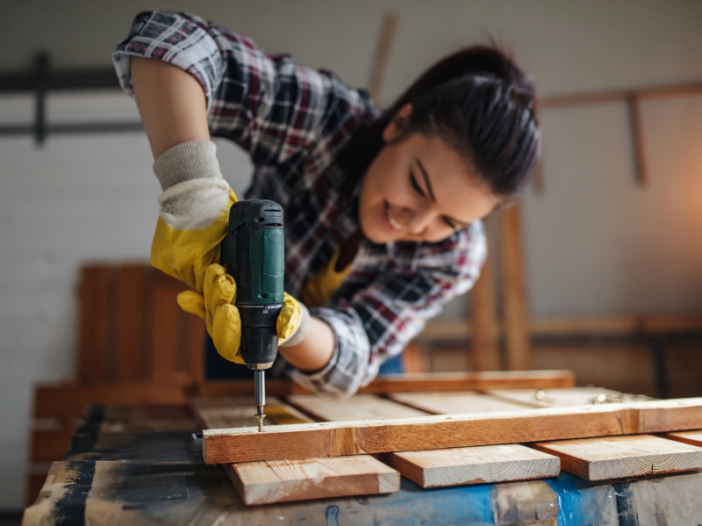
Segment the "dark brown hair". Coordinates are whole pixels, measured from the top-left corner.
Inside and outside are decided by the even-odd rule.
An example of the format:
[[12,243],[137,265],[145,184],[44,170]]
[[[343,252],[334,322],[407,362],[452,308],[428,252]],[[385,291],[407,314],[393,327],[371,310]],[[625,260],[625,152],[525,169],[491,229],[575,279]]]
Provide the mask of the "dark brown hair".
[[430,68],[388,109],[368,128],[349,144],[338,156],[349,178],[349,183],[357,183],[373,159],[383,147],[382,132],[405,104],[412,104],[412,114],[403,122],[398,122],[402,131],[399,141],[413,133],[440,136],[459,152],[472,161],[478,173],[494,194],[507,199],[520,191],[525,185],[540,156],[540,135],[536,114],[535,90],[531,81],[506,54],[494,46],[473,46],[459,51],[445,58]]

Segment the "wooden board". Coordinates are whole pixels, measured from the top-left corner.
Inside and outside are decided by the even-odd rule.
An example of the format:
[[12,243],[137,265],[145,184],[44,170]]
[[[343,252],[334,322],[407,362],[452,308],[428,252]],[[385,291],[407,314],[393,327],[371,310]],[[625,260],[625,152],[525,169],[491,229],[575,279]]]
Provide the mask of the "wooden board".
[[492,482],[500,482],[551,477],[559,475],[561,463],[557,457],[517,444],[505,445],[481,446],[460,448],[390,453],[388,460],[389,464],[407,478],[425,488]]
[[676,432],[663,434],[662,437],[667,439],[702,447],[702,430],[693,430],[695,431]]
[[508,370],[529,370],[532,366],[531,336],[529,323],[528,306],[524,270],[524,255],[522,239],[521,208],[518,203],[503,210],[499,217],[500,260],[504,309],[506,365]]
[[[218,399],[196,399],[190,402],[196,420],[203,429],[249,427],[258,427],[258,422],[255,417],[256,407],[253,397],[227,397]],[[314,422],[311,418],[304,415],[293,407],[274,397],[267,397],[264,413],[265,413],[264,426],[284,425]]]
[[702,428],[702,398],[690,398],[625,404],[607,404],[566,408],[537,409],[524,411],[461,415],[444,415],[388,420],[353,422],[329,422],[268,427],[262,434],[251,428],[204,430],[204,457],[207,464],[309,458],[448,448],[594,437],[690,430]]
[[468,391],[470,392],[445,392],[423,393],[396,393],[389,395],[392,400],[414,407],[432,414],[454,414],[481,413],[501,411],[514,411],[534,409],[537,405],[508,400],[495,396]]
[[606,480],[657,474],[697,470],[702,468],[702,448],[650,435],[635,435],[633,436],[607,437],[532,444],[536,449],[560,457],[563,470],[588,480]]
[[[423,373],[378,377],[368,385],[359,389],[358,394],[384,394],[398,392],[425,391],[455,391],[501,389],[537,389],[570,388],[575,386],[575,377],[573,371],[561,370],[550,370],[546,371],[495,371],[464,373]],[[254,389],[253,380],[240,380],[236,381],[217,381],[197,383],[192,388],[189,395],[203,397],[239,396],[250,396]],[[266,391],[268,395],[281,396],[296,394],[309,394],[308,390],[299,385],[287,380],[266,380]]]
[[627,399],[628,395],[608,389],[597,387],[579,387],[574,389],[509,389],[489,390],[487,393],[509,400],[532,405],[538,407],[569,407],[581,405],[591,405],[598,400],[611,401],[642,401]]
[[470,324],[472,331],[470,353],[470,370],[477,371],[499,370],[502,368],[499,344],[499,328],[497,312],[497,303],[496,282],[494,272],[494,265],[493,246],[491,237],[493,220],[492,214],[483,220],[488,247],[487,256],[478,279],[471,290],[469,295],[471,307]]
[[428,412],[405,406],[384,398],[368,394],[362,394],[341,400],[336,398],[322,397],[315,395],[294,395],[287,398],[290,403],[310,414],[321,421],[332,421],[336,422],[345,421],[373,420],[422,416],[426,416]]
[[347,496],[384,494],[400,491],[400,476],[398,472],[370,456],[359,455],[348,457],[298,460],[293,461],[285,460],[225,465],[225,469],[242,499],[245,505],[254,505]]

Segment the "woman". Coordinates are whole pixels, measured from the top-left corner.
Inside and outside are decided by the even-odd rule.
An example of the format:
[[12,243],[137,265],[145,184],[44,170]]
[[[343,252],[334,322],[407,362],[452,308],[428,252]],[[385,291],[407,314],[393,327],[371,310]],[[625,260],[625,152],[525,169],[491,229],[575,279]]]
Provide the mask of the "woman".
[[318,392],[348,396],[377,375],[381,363],[398,354],[448,300],[472,287],[487,252],[481,218],[516,194],[523,187],[540,154],[532,84],[511,61],[493,47],[470,47],[435,64],[383,114],[374,109],[366,92],[346,86],[330,72],[307,69],[286,55],[270,55],[258,49],[253,42],[189,14],[149,12],[138,15],[128,37],[112,56],[123,88],[135,97],[154,156],[154,170],[164,191],[159,200],[161,210],[152,248],[152,265],[188,283],[195,291],[179,295],[181,307],[204,318],[219,354],[232,361],[238,361],[238,314],[231,304],[236,286],[217,263],[229,208],[236,198],[222,178],[209,134],[233,140],[249,153],[256,170],[246,197],[268,198],[281,204],[285,211],[286,262],[285,275],[286,304],[277,322],[282,362],[291,378]]

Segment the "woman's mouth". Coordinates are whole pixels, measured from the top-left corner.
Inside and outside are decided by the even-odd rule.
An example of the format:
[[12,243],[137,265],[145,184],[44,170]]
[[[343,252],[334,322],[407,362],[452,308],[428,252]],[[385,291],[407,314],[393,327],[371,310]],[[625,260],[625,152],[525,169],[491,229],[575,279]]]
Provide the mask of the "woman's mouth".
[[396,220],[391,211],[388,203],[386,201],[385,206],[385,216],[389,225],[390,225],[391,229],[398,232],[402,230],[402,225]]

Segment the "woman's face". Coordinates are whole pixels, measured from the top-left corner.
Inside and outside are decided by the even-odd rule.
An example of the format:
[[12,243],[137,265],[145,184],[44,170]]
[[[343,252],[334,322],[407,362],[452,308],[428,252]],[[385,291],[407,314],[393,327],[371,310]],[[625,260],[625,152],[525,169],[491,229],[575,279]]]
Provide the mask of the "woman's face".
[[[416,133],[397,143],[391,142],[401,134],[394,120],[384,129],[383,136],[386,144],[368,168],[361,191],[359,210],[361,228],[367,239],[379,244],[399,240],[436,242],[449,237],[453,232],[487,215],[498,203],[498,199],[478,177],[471,163],[453,149],[441,137],[430,137]],[[409,115],[411,107],[407,106],[399,112],[400,117]]]

